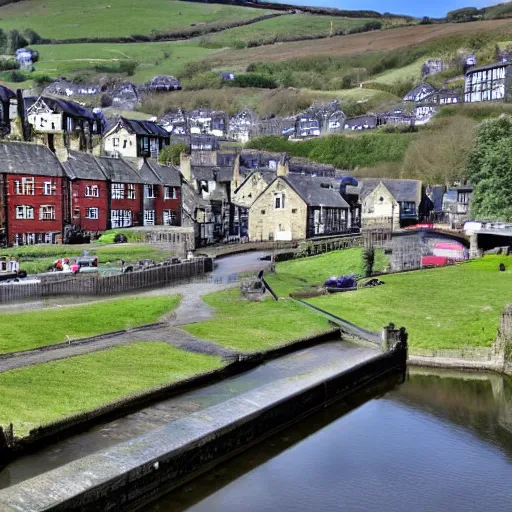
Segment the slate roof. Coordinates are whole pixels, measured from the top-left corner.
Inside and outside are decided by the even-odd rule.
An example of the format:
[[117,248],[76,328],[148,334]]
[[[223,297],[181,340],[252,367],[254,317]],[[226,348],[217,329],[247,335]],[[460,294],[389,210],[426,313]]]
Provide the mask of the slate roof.
[[10,101],[8,100],[16,98],[16,94],[11,90],[8,88],[4,86],[0,85],[0,101],[5,102]]
[[158,185],[161,184],[161,181],[152,168],[145,159],[142,165],[138,170],[138,173],[145,183],[146,184]]
[[295,174],[290,174],[284,178],[290,185],[309,206],[318,206],[340,208],[349,208],[348,204],[343,198],[340,193],[340,180],[331,178],[314,177]]
[[19,142],[0,142],[0,173],[21,174],[40,176],[59,177],[63,176],[63,169],[58,159],[46,146]]
[[345,120],[345,125],[348,125],[350,129],[350,127],[362,126],[367,123],[370,128],[375,128],[377,124],[377,117],[372,115],[367,115],[365,116],[359,116],[351,118]]
[[67,175],[70,179],[78,179],[104,181],[106,180],[106,176],[102,171],[95,157],[91,154],[70,150],[69,153],[67,162],[63,163],[62,165]]
[[139,135],[148,136],[147,135],[167,138],[169,135],[167,131],[161,126],[151,121],[131,120],[121,117],[120,122],[130,133]]
[[490,70],[497,68],[510,66],[512,63],[510,62],[499,62],[495,63],[471,68],[466,72],[466,75],[473,74],[471,73],[483,71]]
[[362,200],[366,197],[382,182],[393,196],[397,202],[417,202],[421,197],[421,192],[422,182],[418,180],[383,179],[373,178],[361,179],[362,188],[360,196]]
[[159,178],[162,184],[169,186],[180,187],[181,185],[181,177],[179,169],[173,165],[167,166],[161,165],[155,160],[151,159],[147,159],[145,162]]
[[[77,118],[81,119],[84,118],[94,122],[95,117],[92,111],[83,107],[77,103],[72,101],[41,96],[42,101],[53,111],[59,113],[64,113],[73,118]],[[35,97],[27,97],[25,100],[25,105],[27,109],[29,108],[37,102],[39,98]]]
[[192,174],[193,178],[199,181],[214,181],[215,179],[214,167],[208,166],[192,166]]
[[255,169],[251,168],[250,169],[246,168],[241,168],[240,170],[242,175],[244,179],[240,185],[239,185],[235,191],[236,193],[254,174],[259,173],[264,182],[268,185],[275,180],[277,174],[276,170],[270,170],[267,168],[259,168]]
[[145,183],[139,174],[127,163],[123,159],[104,157],[97,157],[96,160],[104,173],[112,182],[119,183],[128,183],[141,184]]

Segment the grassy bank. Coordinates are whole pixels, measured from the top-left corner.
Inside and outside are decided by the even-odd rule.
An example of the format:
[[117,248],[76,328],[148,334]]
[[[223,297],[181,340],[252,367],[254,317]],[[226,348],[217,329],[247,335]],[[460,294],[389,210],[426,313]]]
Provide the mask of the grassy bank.
[[[276,272],[265,276],[267,281],[279,296],[284,297],[290,293],[322,285],[328,277],[349,274],[362,275],[361,263],[362,249],[356,248],[331,252],[317,256],[281,262],[276,265]],[[377,250],[374,271],[376,272],[384,270],[388,263],[388,259],[381,250]]]
[[93,304],[29,312],[0,315],[1,332],[0,337],[0,353],[5,353],[33,349],[66,341],[66,335],[75,339],[133,327],[155,322],[163,315],[175,309],[179,303],[179,296],[167,296],[140,298],[133,298],[101,302]]
[[[385,282],[383,286],[347,293],[310,299],[312,303],[363,327],[376,330],[391,322],[407,328],[412,352],[416,348],[431,350],[457,348],[466,346],[479,347],[491,346],[496,337],[500,316],[505,305],[512,301],[512,257],[487,256],[482,259],[450,267],[386,276],[381,279]],[[498,272],[498,266],[502,261],[506,266],[507,272]]]
[[331,327],[323,316],[309,310],[298,304],[291,301],[279,301],[267,300],[260,302],[248,302],[240,297],[240,290],[229,290],[204,296],[203,300],[210,306],[217,310],[214,319],[204,322],[189,325],[184,327],[191,334],[199,338],[213,341],[225,347],[244,352],[254,352],[271,349],[291,341],[329,331]]
[[140,342],[86,355],[12,371],[0,374],[0,425],[6,426],[13,422],[16,437],[26,435],[33,428],[60,420],[66,417],[91,410],[101,406],[156,387],[189,378],[195,375],[216,369],[222,366],[220,358],[206,355],[189,353],[160,342]]
[[126,37],[137,34],[149,36],[154,32],[163,32],[167,33],[187,30],[198,25],[206,28],[212,25],[222,25],[228,22],[252,19],[272,11],[227,5],[155,0],[148,2],[131,2],[127,0],[111,0],[107,3],[100,0],[92,0],[86,4],[78,3],[70,3],[65,0],[48,0],[43,3],[36,0],[30,0],[22,2],[9,4],[0,8],[0,15],[2,19],[2,28],[23,30],[29,28],[35,30],[42,37],[55,40],[102,37]]
[[100,265],[107,264],[119,265],[119,262],[122,258],[126,263],[133,263],[137,262],[141,259],[152,259],[156,261],[162,261],[173,255],[170,252],[159,249],[152,246],[140,244],[141,245],[108,245],[104,246],[93,244],[88,244],[84,245],[45,245],[25,246],[0,250],[0,256],[15,257],[20,261],[21,269],[30,273],[46,272],[49,266],[56,260],[63,257],[73,258],[79,256],[85,249],[89,254],[98,256]]

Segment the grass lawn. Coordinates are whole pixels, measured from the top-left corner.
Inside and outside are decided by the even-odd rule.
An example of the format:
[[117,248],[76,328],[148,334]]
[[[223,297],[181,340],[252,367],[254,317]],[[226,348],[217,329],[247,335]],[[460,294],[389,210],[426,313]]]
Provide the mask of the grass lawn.
[[156,322],[160,317],[176,308],[180,300],[178,295],[141,298],[132,298],[100,302],[93,304],[10,314],[0,314],[0,353],[5,353],[33,349],[66,341],[66,335],[75,339],[123,329]]
[[68,257],[70,258],[78,256],[85,250],[91,254],[98,256],[100,265],[111,263],[117,265],[120,259],[124,259],[126,263],[130,263],[137,262],[141,259],[152,259],[156,261],[162,261],[173,255],[168,252],[149,245],[139,244],[125,244],[107,245],[103,246],[94,244],[78,245],[42,245],[15,247],[0,250],[0,256],[13,256],[19,258],[21,269],[31,273],[45,272],[54,261],[62,257]]
[[[280,298],[286,296],[291,292],[298,291],[323,284],[328,277],[349,274],[361,275],[362,249],[356,248],[325,253],[321,255],[282,262],[277,264],[275,274],[268,274],[264,277]],[[382,250],[377,250],[374,271],[383,271],[389,260]]]
[[[181,42],[141,42],[124,44],[108,43],[94,43],[72,44],[38,45],[33,46],[40,54],[40,59],[36,66],[37,71],[52,76],[70,76],[78,73],[95,72],[95,66],[111,65],[116,66],[123,60],[131,61],[135,59],[139,64],[133,77],[129,77],[130,81],[138,83],[146,82],[155,75],[166,74],[176,75],[181,71],[187,62],[200,59],[216,50],[199,47],[197,43]],[[194,4],[199,6],[205,4]]]
[[0,374],[0,425],[6,426],[13,422],[16,437],[20,437],[27,434],[33,428],[54,422],[63,418],[94,409],[98,407],[159,386],[175,382],[222,367],[221,359],[217,357],[187,352],[161,342],[137,342],[132,344],[68,359],[29,367]]
[[285,344],[294,340],[329,331],[331,327],[323,316],[292,301],[279,301],[267,300],[260,302],[248,302],[240,298],[240,293],[238,289],[234,289],[207,295],[202,298],[207,304],[215,308],[217,312],[214,319],[204,322],[189,325],[184,327],[191,334],[199,338],[213,341],[223,346],[244,352],[254,352],[266,350]]
[[376,82],[390,85],[396,82],[401,81],[413,80],[420,81],[421,70],[427,59],[428,58],[422,58],[407,66],[385,72],[369,80],[372,82]]
[[[486,256],[485,258],[450,267],[387,276],[380,278],[385,282],[383,286],[346,293],[310,299],[310,302],[358,325],[374,330],[380,330],[382,326],[391,322],[407,328],[412,352],[416,348],[429,350],[457,348],[466,346],[481,347],[491,346],[496,337],[500,316],[506,304],[512,302],[512,257],[498,256]],[[502,261],[506,266],[507,272],[498,272],[498,266]]]
[[194,25],[201,26],[224,24],[228,22],[252,19],[272,11],[225,5],[162,0],[153,0],[149,2],[142,0],[92,0],[86,3],[63,0],[29,0],[0,7],[1,26],[4,30],[17,29],[22,30],[31,28],[44,37],[58,40],[65,39],[104,37],[125,37],[136,34],[149,35],[154,31],[167,33],[188,30]]

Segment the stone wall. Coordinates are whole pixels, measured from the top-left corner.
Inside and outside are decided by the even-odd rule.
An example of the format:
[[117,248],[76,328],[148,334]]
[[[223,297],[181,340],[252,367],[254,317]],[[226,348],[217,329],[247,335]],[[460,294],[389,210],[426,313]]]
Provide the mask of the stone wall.
[[392,244],[391,267],[392,271],[399,271],[417,269],[421,268],[421,260],[422,256],[421,251],[422,244],[421,239],[421,235],[419,234],[410,234],[402,236],[398,235],[393,236],[391,246]]

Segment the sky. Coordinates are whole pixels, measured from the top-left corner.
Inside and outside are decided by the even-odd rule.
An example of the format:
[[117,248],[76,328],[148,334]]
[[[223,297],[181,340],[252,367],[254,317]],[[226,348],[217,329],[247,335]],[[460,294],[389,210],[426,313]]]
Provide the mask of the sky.
[[332,7],[341,9],[356,10],[374,10],[380,12],[390,12],[396,14],[405,14],[418,17],[422,16],[439,17],[444,17],[448,11],[470,6],[479,8],[500,3],[505,3],[504,0],[494,2],[491,0],[425,0],[421,1],[401,0],[293,0],[289,1],[281,0],[285,3],[289,3],[297,5],[304,5],[320,7]]

